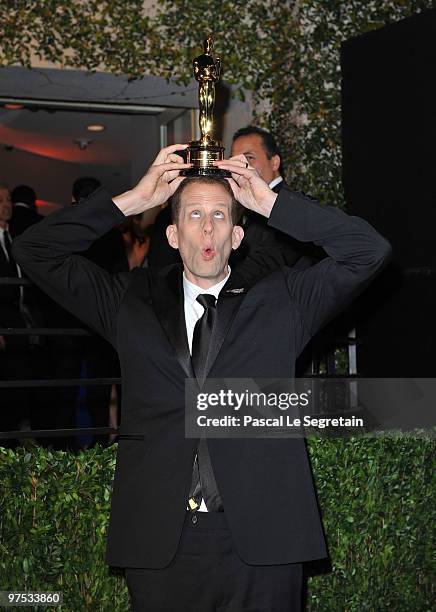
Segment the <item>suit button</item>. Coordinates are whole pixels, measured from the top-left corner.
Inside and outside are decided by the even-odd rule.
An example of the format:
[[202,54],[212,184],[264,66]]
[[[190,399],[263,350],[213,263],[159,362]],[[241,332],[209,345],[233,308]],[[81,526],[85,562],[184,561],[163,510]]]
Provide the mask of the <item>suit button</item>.
[[191,522],[195,525],[198,521],[198,517],[194,514],[191,519]]

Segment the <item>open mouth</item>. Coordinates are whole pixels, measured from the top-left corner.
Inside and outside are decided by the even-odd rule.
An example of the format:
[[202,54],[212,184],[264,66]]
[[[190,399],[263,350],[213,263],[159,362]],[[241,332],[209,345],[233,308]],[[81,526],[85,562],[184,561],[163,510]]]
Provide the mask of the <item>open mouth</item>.
[[215,256],[215,252],[213,248],[211,247],[204,247],[201,252],[203,259],[207,260],[211,260]]

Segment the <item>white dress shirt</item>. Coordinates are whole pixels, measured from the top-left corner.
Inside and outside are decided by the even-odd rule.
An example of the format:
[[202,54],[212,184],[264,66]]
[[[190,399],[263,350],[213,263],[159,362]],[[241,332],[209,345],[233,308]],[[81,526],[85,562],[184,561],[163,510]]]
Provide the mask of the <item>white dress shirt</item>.
[[[5,231],[9,231],[9,227],[7,224],[5,228],[0,227],[0,245],[6,257],[7,261],[9,261],[9,257],[8,253],[6,249],[5,238]],[[23,286],[19,286],[20,298],[20,307],[23,302]],[[22,273],[19,265],[15,262],[17,273],[19,278],[22,278]],[[9,232],[9,237],[12,244],[12,238]]]
[[273,189],[276,185],[280,184],[283,180],[283,178],[282,176],[278,176],[269,183],[270,190],[271,189]]
[[[228,265],[228,273],[224,279],[206,290],[189,281],[183,272],[184,306],[185,320],[190,354],[192,355],[192,347],[193,335],[196,322],[200,319],[204,312],[204,308],[196,299],[198,295],[207,293],[214,295],[217,300],[221,290],[224,286],[228,279],[231,271]],[[204,512],[208,512],[207,508],[203,498],[201,504],[197,511]]]
[[[268,185],[270,189],[272,189],[283,181],[283,178],[280,174],[279,176],[272,180]],[[247,216],[244,208],[244,212],[241,218],[241,222],[244,226],[247,221]]]
[[[34,319],[24,299],[24,288],[21,284],[19,287],[19,294],[18,307],[25,326],[26,328],[36,327]],[[8,226],[5,228],[0,227],[0,245],[4,252],[6,258],[9,262],[9,256],[6,249],[5,238],[5,231],[9,231]],[[39,345],[39,336],[35,335],[29,335],[28,340],[30,345]],[[23,278],[22,271],[18,263],[14,262],[17,270],[18,278]],[[9,237],[12,244],[12,239],[9,233]]]
[[5,240],[5,231],[8,231],[8,226],[7,226],[4,228],[0,226],[0,244],[7,260],[8,261],[9,261],[9,257],[8,253],[6,249]]

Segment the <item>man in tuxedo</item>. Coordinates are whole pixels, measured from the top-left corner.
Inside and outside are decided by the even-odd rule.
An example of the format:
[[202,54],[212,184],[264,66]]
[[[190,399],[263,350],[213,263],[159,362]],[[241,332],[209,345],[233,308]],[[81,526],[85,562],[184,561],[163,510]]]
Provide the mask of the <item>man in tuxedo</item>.
[[11,234],[14,236],[21,234],[28,227],[42,220],[43,216],[38,213],[36,207],[36,200],[37,198],[34,189],[26,185],[19,185],[12,190],[11,197],[13,208],[12,217],[10,223]]
[[[242,220],[242,226],[244,230],[244,240],[239,250],[234,254],[232,262],[236,264],[243,263],[246,269],[250,270],[250,265],[256,262],[256,267],[267,264],[270,271],[281,265],[294,266],[298,269],[303,269],[311,266],[325,256],[323,249],[303,244],[279,230],[268,226],[267,219],[253,211],[245,211]],[[271,133],[257,126],[250,125],[235,131],[232,140],[231,156],[237,156],[244,155],[251,167],[257,170],[260,176],[277,195],[285,185],[282,157],[278,146]]]
[[[29,230],[14,243],[14,255],[30,276],[57,300],[113,344],[118,349],[123,379],[123,408],[107,550],[108,564],[124,568],[135,611],[224,612],[287,612],[300,609],[302,562],[327,555],[305,444],[303,439],[189,439],[185,437],[184,379],[227,378],[293,378],[295,359],[312,335],[360,292],[382,268],[389,253],[389,245],[367,222],[331,207],[321,206],[285,187],[277,196],[243,157],[214,164],[233,173],[231,179],[179,177],[179,170],[189,167],[176,153],[187,145],[173,145],[162,150],[138,186],[112,199],[100,188],[82,205],[65,208]],[[139,268],[129,273],[111,274],[77,254],[127,216],[158,206],[172,197],[173,222],[167,229],[169,244],[180,251],[183,263],[160,271]],[[229,254],[240,245],[244,230],[235,224],[238,204],[265,217],[270,225],[303,242],[314,242],[324,247],[329,257],[304,272],[284,266],[265,276],[263,269],[246,281],[228,267]]]
[[[231,263],[236,266],[242,265],[242,273],[249,274],[251,268],[257,269],[263,266],[269,270],[273,270],[281,265],[285,265],[299,269],[306,269],[325,257],[325,253],[321,247],[301,243],[283,232],[268,225],[268,219],[253,211],[245,211],[241,223],[244,230],[244,240],[241,246],[232,256]],[[280,150],[274,138],[270,132],[256,126],[249,125],[234,132],[231,151],[232,156],[244,155],[251,167],[255,168],[261,177],[275,193],[279,193],[286,183],[283,177],[284,172]],[[314,341],[309,343],[297,360],[296,371],[296,376],[301,377],[312,371],[312,364],[322,359],[327,349],[324,341],[319,335]]]
[[284,183],[281,155],[277,144],[272,134],[265,130],[256,126],[250,125],[236,131],[232,138],[231,156],[244,155],[251,167],[256,169],[262,179],[277,193],[279,192]]

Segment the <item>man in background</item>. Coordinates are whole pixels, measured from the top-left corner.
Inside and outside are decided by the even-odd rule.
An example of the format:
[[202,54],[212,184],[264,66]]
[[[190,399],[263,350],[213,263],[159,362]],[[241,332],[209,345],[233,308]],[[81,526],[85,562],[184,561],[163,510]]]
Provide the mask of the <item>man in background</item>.
[[[128,263],[123,238],[120,230],[116,226],[93,243],[92,245],[83,255],[101,267],[113,273],[120,272],[128,269]],[[83,201],[101,186],[101,182],[97,179],[93,177],[80,177],[73,183],[72,190],[72,203],[79,203]]]
[[[29,353],[29,337],[25,335],[11,335],[0,335],[0,379],[4,380],[23,379],[31,377],[31,367]],[[30,396],[29,389],[17,387],[9,389],[0,389],[0,431],[7,431],[16,430],[28,426],[30,419]],[[0,184],[0,277],[13,279],[21,277],[21,270],[14,260],[11,249],[12,243],[12,237],[10,231],[10,222],[12,215],[12,208],[11,195],[8,187],[4,184]],[[18,285],[6,285],[0,285],[0,327],[7,328],[26,328],[26,322],[23,316],[22,288]],[[15,446],[16,440],[2,441],[2,445]]]
[[243,154],[246,158],[251,167],[255,168],[261,177],[275,193],[279,193],[284,182],[281,155],[277,144],[273,136],[265,130],[256,126],[250,125],[236,131],[233,136],[232,141],[231,155],[235,156]]
[[[86,378],[115,378],[120,376],[118,357],[111,345],[100,337],[90,332],[90,335],[84,338],[74,338],[80,342],[79,354],[80,358],[80,376]],[[124,272],[129,270],[129,263],[122,232],[119,227],[114,227],[105,234],[96,240],[82,255],[97,265],[111,273]],[[110,385],[81,386],[78,399],[87,408],[92,428],[109,427],[109,411],[111,391]],[[101,182],[94,177],[80,177],[73,183],[72,192],[72,202],[85,205],[86,199],[101,186]],[[106,444],[108,440],[108,435],[96,435],[93,439],[94,443]],[[121,390],[119,385],[117,389],[118,403],[119,408]]]
[[13,207],[12,212],[12,217],[10,223],[10,228],[12,236],[18,236],[29,227],[35,223],[41,221],[43,217],[37,212],[36,203],[37,197],[33,188],[27,185],[19,185],[12,190],[11,199]]
[[[119,368],[118,359],[111,346],[104,340],[90,332],[90,336],[72,335],[55,335],[49,337],[52,378],[57,379],[106,378],[119,377]],[[74,429],[77,425],[85,427],[107,427],[109,423],[109,409],[111,389],[110,385],[74,386],[65,385],[51,390],[52,398],[48,405],[53,407],[48,412],[51,427],[59,429]],[[109,272],[128,271],[128,263],[121,231],[114,226],[110,231],[93,242],[86,252],[80,254]],[[56,328],[75,329],[84,327],[83,323],[46,295],[46,307],[48,326]],[[86,176],[75,180],[72,186],[71,204],[86,205],[86,199],[102,185],[96,177]],[[72,449],[95,442],[106,443],[108,435],[79,439],[75,436],[56,438],[48,441],[55,449]]]

